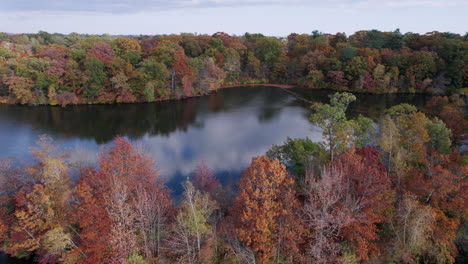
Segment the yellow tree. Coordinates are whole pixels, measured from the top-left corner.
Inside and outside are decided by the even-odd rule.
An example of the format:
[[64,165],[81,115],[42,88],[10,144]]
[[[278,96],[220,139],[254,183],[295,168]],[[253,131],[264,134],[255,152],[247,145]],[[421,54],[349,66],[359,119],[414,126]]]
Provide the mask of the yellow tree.
[[[39,255],[40,259],[58,259],[64,256],[63,253],[76,247],[71,238],[69,224],[70,207],[69,203],[71,192],[71,182],[67,164],[63,158],[63,154],[59,153],[52,143],[52,138],[43,135],[37,142],[39,147],[35,148],[31,151],[37,163],[25,169],[30,175],[36,179],[36,184],[31,187],[24,187],[15,195],[16,205],[16,209],[14,213],[15,221],[12,226],[11,247],[9,250],[12,254],[17,254],[23,252],[31,252],[40,249]],[[51,244],[62,245],[63,249],[56,246],[52,249],[47,245]],[[56,244],[57,240],[65,241],[63,243]]]
[[408,104],[401,104],[392,107],[386,111],[387,117],[391,118],[398,132],[397,139],[398,137],[398,145],[402,153],[403,160],[409,165],[425,164],[425,152],[426,150],[425,143],[429,141],[429,135],[426,129],[426,125],[429,119],[422,113],[417,111],[416,107]]
[[209,253],[203,251],[204,244],[208,242],[208,237],[211,232],[211,227],[209,222],[209,218],[217,207],[216,202],[212,200],[208,193],[196,189],[190,181],[186,181],[183,186],[185,191],[184,194],[184,199],[180,205],[179,212],[176,218],[177,223],[174,228],[174,232],[171,239],[169,239],[168,244],[172,252],[180,255],[179,262],[194,263],[204,257],[202,253]]
[[399,133],[397,128],[392,118],[388,115],[383,117],[380,123],[381,124],[380,133],[377,142],[380,147],[387,155],[387,172],[389,175],[394,173],[397,178],[397,183],[400,183],[400,177],[405,168],[405,165],[402,158],[402,152],[400,148],[400,142]]
[[129,53],[141,54],[141,47],[137,40],[132,38],[120,37],[116,39],[115,39],[112,44],[114,49],[119,56],[124,56],[128,54]]

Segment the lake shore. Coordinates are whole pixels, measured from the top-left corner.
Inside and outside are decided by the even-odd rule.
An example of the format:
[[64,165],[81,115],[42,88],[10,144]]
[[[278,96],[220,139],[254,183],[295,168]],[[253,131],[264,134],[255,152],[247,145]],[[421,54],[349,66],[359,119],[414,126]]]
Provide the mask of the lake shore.
[[270,83],[261,83],[259,84],[240,84],[226,85],[222,86],[219,88],[217,89],[229,88],[245,86],[259,86],[276,87],[286,89],[294,88],[295,87],[299,87],[296,85],[280,84]]

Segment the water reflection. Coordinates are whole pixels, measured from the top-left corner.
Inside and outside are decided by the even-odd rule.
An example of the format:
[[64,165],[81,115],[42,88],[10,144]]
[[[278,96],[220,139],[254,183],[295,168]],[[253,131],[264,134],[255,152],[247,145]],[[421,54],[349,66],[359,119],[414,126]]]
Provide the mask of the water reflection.
[[63,109],[59,107],[42,107],[0,106],[0,132],[1,156],[16,156],[26,154],[29,147],[33,145],[38,135],[46,133],[52,135],[61,146],[80,149],[79,156],[95,157],[100,145],[108,143],[118,134],[140,141],[156,159],[163,175],[169,178],[175,190],[179,191],[177,180],[188,176],[202,157],[206,159],[209,166],[224,176],[222,180],[226,184],[235,182],[241,170],[245,169],[253,156],[261,155],[273,144],[281,144],[288,137],[320,137],[319,131],[311,132],[311,127],[306,118],[310,110],[293,97],[278,88],[247,87],[240,89],[226,89],[206,97],[194,98],[187,100],[148,104],[88,106],[77,106]]
[[[281,144],[288,137],[309,137],[315,140],[321,139],[320,131],[309,123],[308,118],[310,112],[309,105],[278,88],[270,87],[245,87],[225,89],[205,97],[193,98],[187,100],[145,104],[72,106],[64,109],[57,107],[32,107],[0,105],[0,156],[23,156],[41,133],[51,134],[62,147],[79,149],[71,159],[88,159],[94,162],[100,145],[109,143],[115,136],[120,135],[140,141],[155,158],[163,176],[167,177],[170,184],[176,192],[180,192],[179,183],[192,172],[202,157],[206,159],[209,166],[222,175],[222,182],[229,185],[237,182],[240,172],[248,166],[252,157],[263,154],[274,144]],[[376,119],[386,107],[406,101],[420,106],[425,99],[420,96],[390,95],[359,95],[357,101],[350,105],[350,115],[361,113]],[[331,92],[297,88],[293,90],[312,101],[327,102]]]
[[8,255],[4,253],[0,252],[0,264],[28,264],[35,263],[33,260],[29,260],[19,259],[11,257]]
[[[351,118],[360,114],[364,115],[375,120],[378,119],[385,109],[389,108],[394,105],[405,103],[413,104],[419,109],[423,108],[425,104],[432,95],[416,94],[381,94],[377,95],[365,94],[355,94],[357,99],[356,101],[350,104],[348,114]],[[291,90],[312,101],[317,102],[327,102],[329,98],[327,97],[334,92],[329,91],[308,89],[304,88],[293,88]]]

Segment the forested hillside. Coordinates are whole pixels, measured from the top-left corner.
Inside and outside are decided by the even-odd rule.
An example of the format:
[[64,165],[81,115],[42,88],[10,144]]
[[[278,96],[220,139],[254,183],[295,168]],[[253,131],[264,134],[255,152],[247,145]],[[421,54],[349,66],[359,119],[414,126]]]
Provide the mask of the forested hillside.
[[467,66],[468,52],[467,35],[433,32],[422,35],[411,33],[371,31],[358,31],[350,36],[340,33],[333,35],[315,31],[311,34],[291,34],[285,38],[269,37],[258,34],[246,34],[242,36],[230,36],[224,33],[217,33],[211,36],[188,34],[156,36],[139,36],[81,35],[74,33],[65,35],[42,32],[35,34],[0,34],[0,102],[36,105],[40,104],[61,105],[73,104],[145,102],[202,95],[226,85],[260,83],[288,84],[320,89],[373,93],[392,93],[396,92],[450,94],[467,86]]

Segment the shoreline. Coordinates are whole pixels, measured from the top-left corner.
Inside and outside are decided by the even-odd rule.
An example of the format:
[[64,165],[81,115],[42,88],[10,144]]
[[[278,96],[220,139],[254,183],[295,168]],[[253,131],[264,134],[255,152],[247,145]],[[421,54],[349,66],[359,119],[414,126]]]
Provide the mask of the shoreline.
[[208,93],[202,94],[193,95],[189,97],[174,97],[162,99],[157,99],[153,101],[149,102],[142,101],[128,102],[115,102],[111,103],[89,102],[83,102],[75,104],[68,104],[64,106],[58,104],[54,105],[48,104],[24,104],[5,102],[7,101],[4,97],[0,97],[0,105],[9,105],[32,106],[32,107],[39,106],[49,106],[65,108],[68,106],[91,105],[109,105],[132,104],[140,104],[155,103],[173,101],[185,100],[198,97],[206,96],[213,92],[217,92],[219,90],[227,88],[246,87],[252,87],[256,86],[265,87],[274,87],[282,89],[286,92],[289,93],[303,101],[310,102],[308,99],[304,98],[296,93],[289,89],[296,88],[301,88],[315,90],[324,90],[333,92],[347,92],[357,94],[381,95],[384,94],[421,94],[431,96],[445,96],[440,94],[434,94],[421,92],[413,93],[397,91],[398,92],[384,93],[374,93],[366,91],[360,91],[342,90],[322,88],[316,89],[308,87],[297,85],[288,84],[266,83],[259,83],[257,84],[251,83],[249,84],[237,84],[225,85],[221,86],[214,90],[209,91]]
[[180,100],[184,100],[192,98],[200,97],[208,95],[213,92],[217,92],[219,90],[227,88],[243,87],[252,86],[275,87],[283,89],[288,89],[296,87],[300,87],[296,85],[278,84],[261,83],[259,84],[239,84],[225,85],[221,86],[214,90],[209,91],[208,93],[202,94],[193,95],[188,97],[180,97],[178,98],[174,97],[162,99],[157,99],[153,101],[149,102],[142,101],[130,102],[112,102],[114,103],[85,102],[74,104],[69,104],[62,106],[59,104],[54,105],[48,104],[29,104],[9,103],[5,97],[3,102],[0,96],[0,105],[8,105],[35,106],[56,106],[64,108],[67,106],[88,105],[107,105],[130,104],[140,104],[151,103]]
[[296,85],[281,84],[277,84],[273,83],[274,84],[266,83],[260,83],[258,84],[239,84],[225,85],[218,88],[219,89],[229,88],[247,86],[261,86],[272,87],[276,87],[286,89],[294,88],[295,87],[300,87]]

